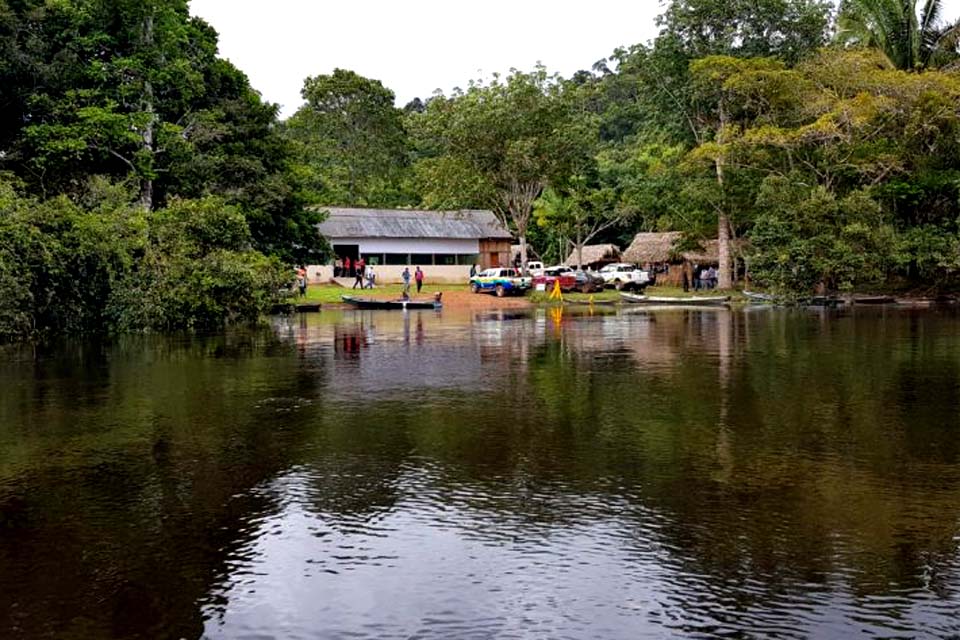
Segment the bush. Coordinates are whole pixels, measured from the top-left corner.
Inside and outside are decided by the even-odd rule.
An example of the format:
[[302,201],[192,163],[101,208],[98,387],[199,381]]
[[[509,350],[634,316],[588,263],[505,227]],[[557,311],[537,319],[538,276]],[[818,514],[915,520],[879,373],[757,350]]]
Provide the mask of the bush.
[[42,202],[21,196],[12,181],[0,178],[0,341],[62,333],[89,333],[113,330],[134,331],[221,327],[227,323],[254,320],[273,303],[278,289],[287,283],[289,271],[278,262],[252,249],[250,232],[243,214],[215,198],[174,202],[167,208],[150,214],[131,205],[130,195],[123,186],[95,180],[77,202],[62,196]]

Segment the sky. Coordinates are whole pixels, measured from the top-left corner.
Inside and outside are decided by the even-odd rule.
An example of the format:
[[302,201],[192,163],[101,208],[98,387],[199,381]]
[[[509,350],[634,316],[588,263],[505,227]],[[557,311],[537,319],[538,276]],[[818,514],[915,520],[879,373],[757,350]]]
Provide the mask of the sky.
[[[529,71],[540,61],[551,71],[567,76],[608,56],[617,47],[648,41],[656,35],[655,17],[662,11],[659,0],[487,0],[481,3],[458,0],[278,0],[191,0],[191,11],[208,22],[220,33],[220,54],[248,74],[252,84],[268,101],[280,104],[282,117],[291,116],[302,103],[300,93],[305,77],[331,73],[338,66],[378,80],[395,92],[400,107],[416,97],[428,98],[437,88],[448,94],[454,87],[465,87],[470,79],[487,78],[494,72],[507,72],[513,67]],[[960,16],[960,0],[944,0],[945,17],[954,19]]]
[[469,81],[514,67],[528,71],[541,61],[549,70],[568,75],[610,55],[616,47],[646,41],[655,35],[654,17],[660,13],[658,0],[489,0],[469,3],[462,0],[226,0],[190,0],[191,12],[209,22],[220,34],[220,53],[249,75],[252,85],[269,101],[281,104],[283,117],[290,116],[302,103],[300,93],[305,77],[331,73],[335,67],[345,68],[378,80],[395,93],[400,107],[416,97],[427,98],[438,88],[446,92]]

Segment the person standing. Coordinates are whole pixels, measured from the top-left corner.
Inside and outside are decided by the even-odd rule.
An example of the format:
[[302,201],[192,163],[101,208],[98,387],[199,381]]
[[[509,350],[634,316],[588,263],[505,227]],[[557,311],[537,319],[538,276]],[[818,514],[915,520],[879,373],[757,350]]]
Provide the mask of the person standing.
[[341,277],[343,268],[343,261],[337,255],[334,264],[334,278]]
[[363,273],[358,264],[355,264],[354,275],[355,278],[352,289],[356,289],[358,284],[362,291],[365,287],[363,279]]
[[367,288],[371,289],[375,288],[375,284],[376,276],[373,265],[368,266],[370,267],[365,267],[365,275],[367,283]]
[[469,277],[472,278],[476,276],[478,271],[477,270],[477,265],[472,263],[471,267]]
[[296,276],[299,293],[300,297],[305,297],[306,293],[306,270],[302,267],[298,267],[296,271]]
[[417,293],[420,293],[422,288],[424,277],[424,272],[417,265],[414,276],[415,277]]
[[357,262],[356,267],[362,280],[363,276],[364,278],[366,264],[365,259],[361,256]]
[[403,295],[404,299],[410,298],[409,297],[411,274],[408,267],[405,267],[402,273],[402,279],[404,284],[403,291]]
[[351,260],[349,256],[344,258],[343,265],[342,277],[349,277],[352,275],[351,270]]

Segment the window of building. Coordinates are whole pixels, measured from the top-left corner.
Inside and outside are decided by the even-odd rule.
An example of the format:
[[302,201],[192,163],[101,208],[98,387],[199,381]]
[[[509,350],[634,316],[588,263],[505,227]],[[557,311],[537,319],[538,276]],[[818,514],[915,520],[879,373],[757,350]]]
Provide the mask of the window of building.
[[433,254],[412,254],[410,257],[410,265],[419,265],[421,266],[434,264],[433,259]]
[[367,264],[372,266],[376,266],[384,264],[384,254],[363,254],[362,256]]
[[465,265],[467,266],[481,263],[480,262],[480,256],[477,254],[457,254],[457,265]]
[[449,266],[457,264],[457,254],[435,254],[434,257],[436,266],[437,265]]
[[405,254],[387,253],[385,256],[385,265],[409,265],[409,254]]

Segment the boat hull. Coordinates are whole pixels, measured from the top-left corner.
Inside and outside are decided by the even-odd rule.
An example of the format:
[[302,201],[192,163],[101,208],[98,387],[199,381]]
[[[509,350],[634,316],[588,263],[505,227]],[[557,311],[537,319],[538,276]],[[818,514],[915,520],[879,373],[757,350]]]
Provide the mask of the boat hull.
[[341,297],[344,302],[358,309],[377,310],[400,310],[423,309],[442,309],[442,303],[432,301],[414,300],[382,300],[366,298],[358,298],[345,295]]
[[681,298],[671,297],[663,297],[639,295],[621,292],[621,298],[626,302],[633,304],[639,304],[663,306],[724,306],[728,304],[730,299],[728,296],[696,297]]

